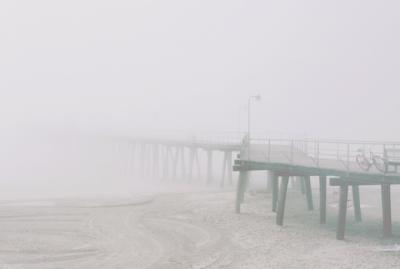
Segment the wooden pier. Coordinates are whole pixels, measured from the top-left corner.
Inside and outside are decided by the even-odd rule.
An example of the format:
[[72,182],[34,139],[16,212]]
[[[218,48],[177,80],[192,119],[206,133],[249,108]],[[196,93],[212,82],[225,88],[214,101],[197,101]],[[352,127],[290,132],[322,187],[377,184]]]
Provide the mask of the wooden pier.
[[[158,138],[143,136],[144,137],[126,138],[128,143],[132,143],[132,155],[136,157],[134,161],[139,161],[141,167],[139,176],[143,178],[153,178],[170,179],[175,180],[180,179],[189,181],[200,180],[205,176],[205,184],[209,185],[216,183],[222,187],[227,185],[233,186],[233,155],[239,153],[242,147],[239,139],[230,139],[226,140],[216,139],[188,139],[180,137],[176,138]],[[222,162],[220,167],[221,177],[217,178],[214,174],[217,167],[215,167],[215,158],[218,152],[222,157]]]
[[[248,147],[244,147],[237,160],[235,160],[234,170],[240,172],[239,181],[237,187],[236,210],[239,214],[244,195],[248,172],[255,170],[268,170],[272,175],[272,211],[276,212],[276,225],[284,225],[284,220],[288,185],[290,177],[302,178],[302,188],[306,196],[308,209],[314,209],[311,186],[311,178],[319,178],[319,197],[320,223],[325,225],[327,213],[327,181],[329,177],[331,186],[340,187],[340,196],[336,236],[337,240],[344,240],[345,234],[349,185],[352,189],[354,204],[354,213],[356,221],[362,221],[359,187],[367,185],[377,185],[381,186],[383,229],[383,235],[387,237],[392,236],[391,198],[390,188],[392,184],[400,184],[400,174],[396,171],[399,164],[400,156],[394,156],[400,150],[400,144],[391,142],[320,141],[310,140],[268,140],[257,140]],[[360,156],[360,149],[367,149],[381,157],[376,160],[384,160],[385,171],[372,159],[367,171],[357,160]],[[386,159],[385,152],[392,152],[391,160]]]
[[[319,184],[319,203],[320,223],[324,225],[327,221],[327,185],[340,189],[339,209],[337,215],[337,239],[343,240],[345,236],[348,194],[350,186],[354,203],[354,215],[357,222],[362,222],[362,215],[360,201],[360,186],[371,185],[381,186],[383,229],[383,234],[386,238],[392,235],[391,201],[390,191],[391,185],[400,183],[400,173],[397,168],[400,164],[400,143],[389,142],[341,141],[255,139],[248,141],[238,138],[228,141],[224,140],[194,139],[158,139],[145,137],[130,140],[135,145],[131,148],[139,150],[143,178],[151,174],[153,177],[194,180],[195,171],[198,179],[203,171],[206,185],[217,183],[222,187],[227,184],[233,185],[233,178],[232,171],[239,172],[236,195],[235,210],[240,213],[249,181],[250,171],[267,171],[269,176],[268,188],[272,195],[272,211],[276,213],[276,225],[283,225],[289,184],[300,189],[305,196],[308,210],[314,210],[312,187],[311,181],[317,179]],[[215,156],[218,152],[222,154],[221,176],[218,180],[214,174]],[[363,156],[363,164],[359,159],[361,152],[371,152],[372,159],[369,164],[368,156]],[[199,155],[203,151],[203,165],[199,161]],[[376,160],[384,160],[384,172],[381,165]],[[237,157],[233,163],[233,155]],[[158,175],[158,170],[163,172]]]

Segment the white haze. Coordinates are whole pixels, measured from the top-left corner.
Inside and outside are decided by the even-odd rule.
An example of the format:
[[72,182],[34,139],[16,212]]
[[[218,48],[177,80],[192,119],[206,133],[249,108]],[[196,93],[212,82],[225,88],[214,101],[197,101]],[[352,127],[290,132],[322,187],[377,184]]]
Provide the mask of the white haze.
[[[263,99],[252,107],[253,132],[304,133],[311,137],[385,140],[400,140],[400,127],[398,123],[400,88],[400,3],[396,1],[182,1],[125,1],[83,0],[59,1],[1,0],[0,5],[0,118],[2,158],[1,187],[3,193],[19,195],[26,193],[51,196],[54,191],[73,193],[79,189],[91,193],[95,177],[85,176],[79,168],[64,160],[63,169],[53,166],[62,162],[53,160],[50,153],[37,156],[39,145],[48,144],[51,139],[39,142],[30,137],[43,133],[87,133],[129,136],[138,131],[227,132],[244,131],[246,124],[246,104],[249,95],[260,93]],[[123,187],[130,181],[126,178],[99,172],[105,178],[97,181],[96,186],[103,191],[119,183],[110,183],[109,179],[117,180]],[[46,179],[38,179],[34,171],[27,168],[35,158],[42,162],[41,167],[49,173]],[[66,134],[57,142],[59,151],[69,143]]]

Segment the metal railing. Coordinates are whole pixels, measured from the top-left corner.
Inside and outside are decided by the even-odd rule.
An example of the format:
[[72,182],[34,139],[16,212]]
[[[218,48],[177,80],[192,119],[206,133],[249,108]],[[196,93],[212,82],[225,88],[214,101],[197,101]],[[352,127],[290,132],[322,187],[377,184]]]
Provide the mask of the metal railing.
[[242,144],[242,140],[244,135],[241,133],[232,133],[228,132],[214,133],[202,133],[190,134],[182,132],[162,132],[160,133],[148,133],[136,135],[133,138],[133,140],[144,142],[153,143],[166,143],[178,145],[183,145],[188,146],[192,145],[195,146],[236,147],[240,147]]
[[158,133],[146,134],[135,138],[150,143],[169,143],[174,145],[193,146],[216,149],[227,147],[233,149],[241,150],[241,158],[248,160],[259,160],[269,162],[282,162],[294,165],[302,165],[311,166],[319,168],[325,168],[328,164],[346,171],[363,168],[357,166],[357,159],[362,151],[365,155],[364,156],[367,161],[370,155],[377,156],[383,160],[387,157],[386,153],[392,150],[400,152],[400,142],[382,141],[329,140],[312,139],[278,138],[269,138],[258,136],[248,141],[246,137],[246,133],[231,132],[211,133],[202,133],[190,134],[182,132]]
[[361,152],[365,153],[367,159],[371,153],[375,156],[385,159],[385,152],[388,150],[400,150],[400,142],[382,141],[354,141],[336,140],[290,139],[272,139],[268,138],[262,139],[259,138],[250,140],[251,152],[247,152],[245,156],[250,156],[249,159],[260,157],[258,153],[262,152],[263,157],[268,162],[275,162],[283,159],[290,164],[300,164],[307,161],[312,163],[312,166],[319,167],[328,161],[335,161],[341,164],[342,168],[348,170],[355,164],[357,164],[357,157]]

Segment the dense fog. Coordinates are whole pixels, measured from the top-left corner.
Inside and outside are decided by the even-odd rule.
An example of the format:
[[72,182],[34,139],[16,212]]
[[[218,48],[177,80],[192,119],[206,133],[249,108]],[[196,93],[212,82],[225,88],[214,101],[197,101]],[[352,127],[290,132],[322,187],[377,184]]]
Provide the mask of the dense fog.
[[400,149],[399,101],[400,97],[400,2],[395,0],[281,1],[244,0],[68,0],[0,0],[0,269],[81,269],[144,268],[159,269],[328,268],[399,269],[400,265],[399,215]]
[[[184,134],[229,132],[245,132],[247,127],[247,100],[250,95],[261,94],[262,100],[254,104],[251,111],[252,131],[264,136],[297,135],[313,137],[384,140],[398,140],[400,130],[395,123],[398,112],[400,57],[399,19],[397,11],[400,7],[398,1],[338,1],[330,3],[286,1],[280,2],[250,1],[93,1],[89,0],[64,2],[16,0],[0,2],[0,126],[3,137],[1,143],[3,162],[1,190],[25,189],[33,193],[53,184],[69,188],[90,189],[89,185],[78,185],[65,183],[85,176],[81,166],[74,165],[82,158],[90,158],[73,152],[75,147],[85,147],[78,150],[98,156],[98,148],[91,140],[89,145],[70,143],[77,136],[133,136],[138,132],[179,132]],[[41,180],[37,170],[39,166],[48,171],[52,179]],[[103,182],[106,189],[106,173],[100,173],[95,183]],[[107,160],[103,158],[89,165],[98,166]]]

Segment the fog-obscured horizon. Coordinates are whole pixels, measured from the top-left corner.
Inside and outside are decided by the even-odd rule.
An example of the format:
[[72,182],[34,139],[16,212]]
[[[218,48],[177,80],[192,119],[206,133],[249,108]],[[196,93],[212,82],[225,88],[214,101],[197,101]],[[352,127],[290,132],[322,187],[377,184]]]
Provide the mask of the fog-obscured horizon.
[[[91,185],[105,191],[114,183],[128,186],[129,178],[97,171],[103,178],[94,181],[78,167],[84,161],[71,157],[61,161],[50,157],[63,154],[53,155],[38,145],[51,145],[52,138],[38,142],[33,137],[48,137],[49,133],[66,134],[132,136],[137,133],[156,132],[162,133],[175,132],[193,134],[200,133],[245,132],[247,127],[247,100],[250,95],[261,94],[261,101],[252,103],[252,131],[259,133],[297,135],[309,137],[372,140],[400,140],[400,125],[396,123],[399,112],[400,66],[399,1],[337,1],[331,2],[309,1],[141,1],[96,1],[92,0],[52,1],[5,0],[0,3],[0,107],[1,159],[0,186],[4,195],[21,192],[50,196],[55,189],[72,193],[79,188],[90,191]],[[61,135],[56,139],[57,149],[71,150],[68,139]],[[39,179],[34,169],[48,172],[46,180]],[[109,156],[103,156],[91,164],[101,166]],[[53,188],[45,187],[53,177]],[[90,149],[95,157],[97,146]]]

